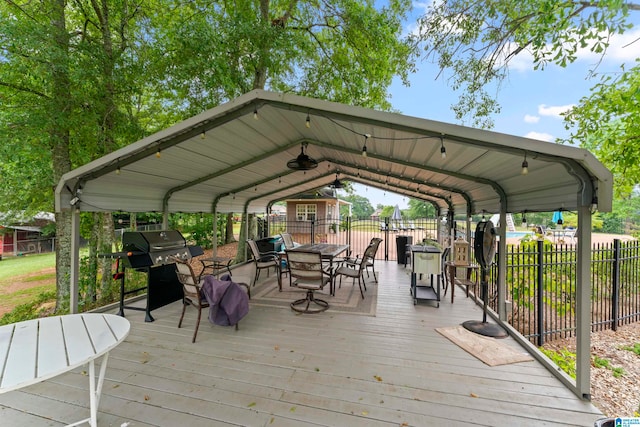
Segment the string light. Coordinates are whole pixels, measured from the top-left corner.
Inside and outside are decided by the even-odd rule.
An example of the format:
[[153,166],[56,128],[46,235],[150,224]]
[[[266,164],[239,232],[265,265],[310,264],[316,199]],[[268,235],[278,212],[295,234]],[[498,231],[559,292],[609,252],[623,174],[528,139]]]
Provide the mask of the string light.
[[368,134],[364,134],[364,138],[365,138],[364,144],[362,148],[362,155],[363,157],[367,157],[367,146],[366,146],[369,135]]
[[524,161],[523,159],[522,166],[521,175],[527,175],[529,171],[528,168],[528,164],[527,160],[526,151],[524,155]]
[[254,107],[253,116],[254,119],[257,120],[259,119],[257,108]]
[[308,128],[310,128],[310,126],[311,126],[309,113],[308,112],[306,118],[305,122],[305,126]]
[[205,131],[203,131],[200,136],[202,138],[200,139],[205,139],[206,135]]
[[161,149],[158,149],[155,155],[157,157],[155,158],[160,158],[161,156]]
[[446,149],[444,145],[444,137],[442,136],[440,137],[441,141],[441,148],[440,150],[442,159],[445,159],[446,157]]
[[118,165],[115,171],[116,175],[120,175],[121,171],[120,167]]

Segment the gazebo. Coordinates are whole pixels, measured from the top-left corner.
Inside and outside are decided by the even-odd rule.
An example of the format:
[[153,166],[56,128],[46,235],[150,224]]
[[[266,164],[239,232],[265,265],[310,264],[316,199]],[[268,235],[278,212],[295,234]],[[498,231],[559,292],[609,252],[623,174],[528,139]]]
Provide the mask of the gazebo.
[[[583,149],[450,124],[287,94],[256,90],[138,141],[65,174],[56,188],[56,211],[70,210],[74,214],[75,238],[78,242],[79,211],[163,212],[165,229],[171,212],[211,212],[215,215],[228,212],[269,213],[273,203],[330,185],[337,177],[380,188],[433,204],[439,216],[461,213],[468,218],[471,214],[500,212],[500,222],[504,225],[507,212],[574,211],[578,217],[577,252],[577,377],[575,384],[564,376],[559,377],[579,396],[589,399],[590,364],[589,347],[590,319],[590,275],[591,217],[595,210],[610,211],[612,204],[612,175],[591,153]],[[497,321],[504,325],[506,317],[505,266],[505,226],[499,229],[500,248]],[[78,266],[78,245],[71,249],[75,254],[71,280],[71,308],[77,308]]]

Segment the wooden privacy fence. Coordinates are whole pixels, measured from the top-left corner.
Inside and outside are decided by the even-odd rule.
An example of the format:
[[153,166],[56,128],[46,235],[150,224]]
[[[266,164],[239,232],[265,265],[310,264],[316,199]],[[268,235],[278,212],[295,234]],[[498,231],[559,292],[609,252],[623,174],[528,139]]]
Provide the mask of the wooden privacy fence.
[[[511,303],[511,310],[508,314],[509,323],[532,342],[541,347],[545,341],[575,336],[576,327],[576,247],[572,245],[554,245],[547,241],[535,241],[530,243],[507,247],[506,279],[508,298]],[[618,326],[640,321],[640,247],[637,241],[623,242],[616,239],[611,243],[594,245],[592,250],[591,273],[591,319],[592,331],[607,329],[616,330]],[[498,268],[495,264],[490,272],[489,289],[489,301],[493,309],[497,311],[497,280]]]

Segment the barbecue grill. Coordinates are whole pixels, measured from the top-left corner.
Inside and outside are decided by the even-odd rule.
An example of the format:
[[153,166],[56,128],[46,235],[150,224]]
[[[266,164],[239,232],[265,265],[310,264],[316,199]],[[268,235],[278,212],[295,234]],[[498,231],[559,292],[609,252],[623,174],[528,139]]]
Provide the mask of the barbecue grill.
[[[182,234],[175,230],[161,230],[159,231],[136,231],[124,232],[122,238],[123,251],[100,255],[104,257],[118,259],[116,273],[113,275],[114,279],[120,280],[120,301],[118,314],[124,317],[124,309],[145,310],[145,321],[150,322],[154,320],[150,312],[155,309],[183,298],[182,286],[176,275],[174,258],[189,260],[193,257],[204,254],[202,248],[196,245],[188,245]],[[145,287],[125,291],[125,276],[124,272],[126,268],[130,268],[147,273],[147,283]],[[147,290],[146,308],[124,305],[125,296],[145,289]]]

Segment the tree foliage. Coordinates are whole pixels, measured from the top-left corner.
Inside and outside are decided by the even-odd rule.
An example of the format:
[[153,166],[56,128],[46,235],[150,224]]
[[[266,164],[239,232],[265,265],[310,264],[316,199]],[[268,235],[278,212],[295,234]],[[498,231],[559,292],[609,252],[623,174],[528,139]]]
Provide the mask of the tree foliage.
[[508,77],[509,64],[518,56],[526,52],[531,55],[534,69],[543,69],[548,64],[553,63],[563,67],[576,60],[579,49],[587,48],[597,54],[604,55],[609,44],[610,35],[621,33],[630,28],[628,21],[629,11],[640,11],[640,5],[616,0],[606,0],[595,2],[544,0],[505,1],[451,0],[431,3],[427,13],[420,19],[417,42],[422,43],[427,57],[438,63],[442,74],[450,70],[449,80],[452,87],[462,93],[457,104],[453,106],[456,116],[460,120],[468,119],[475,126],[492,127],[491,114],[501,111],[496,93],[504,79]]
[[565,115],[568,128],[574,129],[570,137],[562,142],[577,143],[595,154],[613,172],[617,196],[626,198],[631,195],[634,186],[640,183],[640,60],[636,60],[636,65],[628,70],[623,66],[619,74],[603,76],[598,84],[592,88],[590,95],[582,98],[579,104]]
[[[40,2],[0,2],[0,211],[50,211],[53,207],[53,190],[61,175],[96,158],[193,115],[256,88],[287,92],[380,109],[390,109],[387,89],[396,76],[406,82],[414,62],[414,45],[402,37],[402,22],[410,6],[410,0],[391,0],[381,8],[372,1],[342,0],[250,0],[241,2],[126,0],[44,0]],[[58,300],[68,297],[70,262],[70,214],[58,215]],[[99,233],[92,233],[92,254],[109,246],[109,241]],[[93,225],[108,227],[109,216],[93,219]]]
[[411,198],[408,202],[409,207],[407,211],[407,216],[409,219],[424,218],[436,218],[436,212],[435,208],[431,203],[425,202],[421,200]]
[[[362,219],[369,218],[374,211],[374,209],[371,205],[370,201],[365,197],[355,194],[351,194],[341,198],[344,200],[352,203],[351,208],[351,212],[353,217]],[[341,207],[341,215],[343,215],[343,210]]]
[[[417,39],[424,47],[427,57],[437,62],[443,75],[448,72],[451,86],[462,93],[453,109],[459,121],[469,120],[475,126],[489,127],[493,125],[491,115],[500,111],[498,92],[502,83],[508,76],[510,64],[516,57],[530,55],[533,69],[541,70],[549,63],[564,67],[577,59],[580,50],[588,50],[604,59],[613,34],[621,34],[632,27],[629,21],[632,12],[640,12],[640,4],[615,0],[593,2],[548,0],[502,1],[453,0],[433,3],[420,21]],[[614,173],[616,195],[625,197],[640,181],[640,89],[640,65],[636,64],[623,64],[619,73],[601,75],[600,80],[592,89],[590,95],[583,97],[578,105],[565,115],[565,126],[573,132],[562,142],[578,145],[591,151]],[[590,76],[598,75],[598,61],[589,72]],[[640,41],[636,40],[625,48],[637,50]]]

